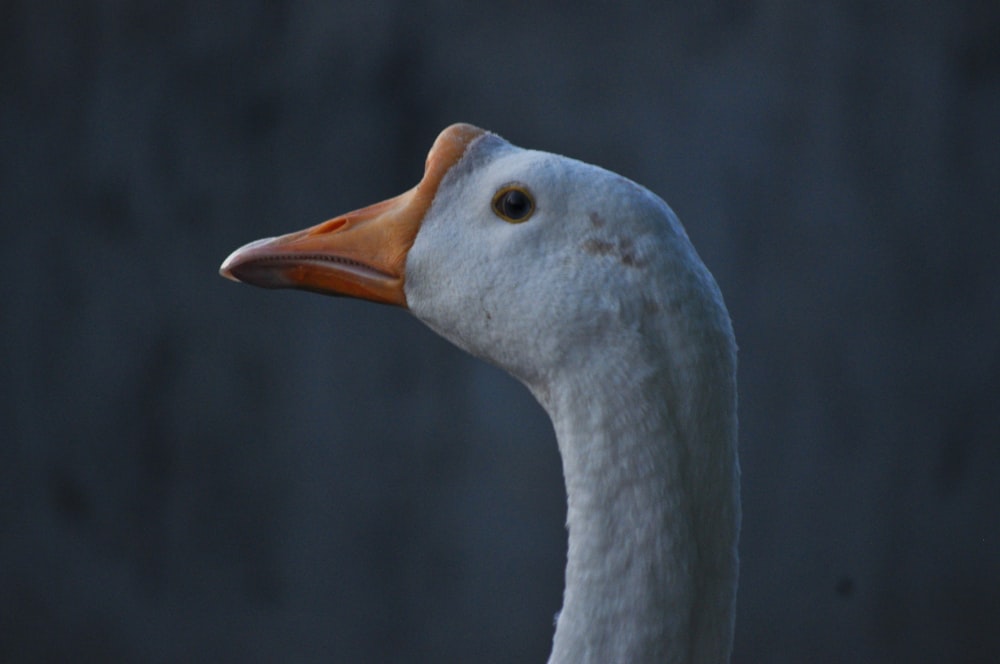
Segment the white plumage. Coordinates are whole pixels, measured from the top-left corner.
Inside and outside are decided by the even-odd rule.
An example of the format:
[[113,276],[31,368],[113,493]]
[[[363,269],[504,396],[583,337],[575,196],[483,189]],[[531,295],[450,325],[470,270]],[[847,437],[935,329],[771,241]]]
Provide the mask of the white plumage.
[[569,544],[564,601],[557,623],[550,662],[725,662],[731,650],[738,565],[736,548],[740,518],[736,426],[735,346],[730,321],[717,286],[667,204],[644,188],[608,171],[561,156],[517,148],[494,134],[466,125],[453,125],[440,134],[430,153],[423,181],[399,197],[292,234],[253,243],[234,252],[221,267],[224,276],[266,287],[294,287],[400,305],[460,347],[507,370],[529,388],[552,418],[562,458],[568,501]]

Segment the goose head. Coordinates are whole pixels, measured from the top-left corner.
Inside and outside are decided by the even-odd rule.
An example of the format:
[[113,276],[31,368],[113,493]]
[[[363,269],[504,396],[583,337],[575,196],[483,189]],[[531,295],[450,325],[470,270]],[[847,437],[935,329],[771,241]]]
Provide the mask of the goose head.
[[464,123],[445,128],[428,153],[424,177],[417,186],[400,196],[332,219],[302,231],[251,243],[230,254],[219,271],[227,278],[269,288],[295,288],[333,295],[357,297],[406,308],[438,333],[470,353],[493,362],[535,389],[560,372],[590,363],[594,350],[620,347],[629,335],[645,335],[651,320],[663,319],[664,309],[684,310],[674,323],[711,315],[711,306],[695,313],[689,310],[705,300],[690,294],[701,289],[717,310],[722,301],[672,211],[660,198],[628,179],[598,167],[559,155],[516,147],[499,136]]

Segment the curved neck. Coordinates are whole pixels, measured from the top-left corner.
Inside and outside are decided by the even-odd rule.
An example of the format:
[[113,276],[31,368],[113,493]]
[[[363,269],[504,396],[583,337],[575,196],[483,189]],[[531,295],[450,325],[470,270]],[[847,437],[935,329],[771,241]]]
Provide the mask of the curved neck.
[[730,655],[735,602],[739,513],[733,357],[722,352],[707,367],[704,356],[682,366],[639,369],[646,373],[636,377],[636,362],[601,361],[604,371],[589,365],[585,380],[563,380],[536,394],[552,417],[562,458],[568,500],[567,521],[569,541],[564,604],[558,620],[550,662],[725,662]]

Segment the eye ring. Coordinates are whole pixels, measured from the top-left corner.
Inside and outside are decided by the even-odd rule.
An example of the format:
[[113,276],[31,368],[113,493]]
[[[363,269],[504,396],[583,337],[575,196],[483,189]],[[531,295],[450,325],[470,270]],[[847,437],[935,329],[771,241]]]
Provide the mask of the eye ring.
[[505,221],[512,223],[521,223],[528,220],[535,210],[535,203],[532,195],[526,187],[520,184],[515,183],[502,186],[492,198],[492,208],[495,214]]

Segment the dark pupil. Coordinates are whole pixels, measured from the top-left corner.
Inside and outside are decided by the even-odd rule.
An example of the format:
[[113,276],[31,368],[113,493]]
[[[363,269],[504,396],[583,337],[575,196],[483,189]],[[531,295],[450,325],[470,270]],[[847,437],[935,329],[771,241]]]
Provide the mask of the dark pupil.
[[522,192],[518,190],[511,190],[504,194],[501,201],[502,210],[505,216],[515,220],[523,218],[530,212],[531,204],[527,196]]

